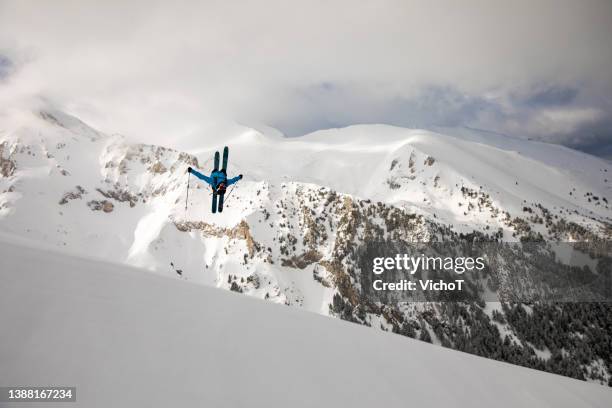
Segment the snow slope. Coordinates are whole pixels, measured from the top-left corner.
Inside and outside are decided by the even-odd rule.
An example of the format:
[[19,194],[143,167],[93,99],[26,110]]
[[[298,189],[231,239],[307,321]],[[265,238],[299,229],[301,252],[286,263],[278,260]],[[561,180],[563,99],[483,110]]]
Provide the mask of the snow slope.
[[398,336],[205,287],[169,279],[130,267],[79,258],[26,246],[16,246],[3,239],[0,245],[0,370],[0,385],[73,385],[77,387],[77,402],[65,406],[102,407],[208,406],[221,407],[289,406],[294,407],[336,406],[365,407],[445,406],[486,407],[609,407],[612,403],[612,389],[456,352]]

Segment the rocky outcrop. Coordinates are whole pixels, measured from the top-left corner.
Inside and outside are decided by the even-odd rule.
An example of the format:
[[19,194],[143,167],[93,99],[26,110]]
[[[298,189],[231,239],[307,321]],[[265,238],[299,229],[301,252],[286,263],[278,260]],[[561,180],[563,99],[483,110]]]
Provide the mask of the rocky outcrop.
[[105,200],[100,201],[98,200],[92,200],[87,203],[87,206],[93,211],[102,211],[106,213],[111,213],[114,209],[114,205],[112,202]]
[[9,145],[6,141],[0,144],[0,176],[8,178],[13,175],[17,167],[14,158],[14,152],[10,151]]
[[77,184],[74,191],[70,191],[64,194],[60,200],[59,203],[60,205],[64,205],[68,203],[69,201],[77,199],[81,199],[84,194],[87,194],[86,190],[82,187],[78,185]]

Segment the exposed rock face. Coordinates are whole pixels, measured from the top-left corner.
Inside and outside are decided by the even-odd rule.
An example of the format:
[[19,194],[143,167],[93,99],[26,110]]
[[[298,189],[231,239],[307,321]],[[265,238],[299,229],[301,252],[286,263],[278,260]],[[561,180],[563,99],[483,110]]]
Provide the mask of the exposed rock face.
[[226,237],[232,239],[236,239],[243,240],[246,245],[249,257],[253,257],[256,252],[261,251],[261,245],[255,241],[252,235],[251,235],[249,226],[246,221],[242,220],[237,226],[230,228],[218,227],[218,226],[201,221],[197,222],[189,221],[175,221],[174,224],[178,230],[183,232],[200,231],[203,237],[218,237],[216,238]]
[[98,200],[92,200],[87,203],[88,207],[93,211],[102,211],[106,213],[111,213],[114,209],[114,205],[112,202],[105,200],[100,201]]
[[2,143],[0,143],[0,175],[7,178],[13,175],[16,169],[16,163],[13,158],[15,154],[9,150],[9,145],[6,141]]
[[104,201],[102,206],[102,210],[106,213],[109,213],[113,211],[114,207],[113,203],[106,201]]
[[83,195],[83,194],[87,194],[86,190],[82,187],[78,185],[77,184],[74,191],[70,191],[64,194],[59,202],[60,205],[64,205],[68,203],[70,200],[81,199]]
[[166,172],[167,170],[165,166],[160,162],[156,162],[150,167],[150,171],[156,174],[162,174]]
[[139,199],[137,195],[133,194],[126,190],[103,190],[99,188],[95,189],[106,198],[115,200],[119,202],[128,202],[131,208],[135,206]]
[[130,170],[138,165],[144,165],[148,171],[154,174],[163,174],[169,171],[174,172],[179,166],[186,165],[194,167],[199,167],[197,158],[189,154],[160,146],[140,144],[135,144],[131,145],[121,143],[109,145],[103,155],[108,158],[104,166],[107,169],[116,171],[118,175],[127,175]]

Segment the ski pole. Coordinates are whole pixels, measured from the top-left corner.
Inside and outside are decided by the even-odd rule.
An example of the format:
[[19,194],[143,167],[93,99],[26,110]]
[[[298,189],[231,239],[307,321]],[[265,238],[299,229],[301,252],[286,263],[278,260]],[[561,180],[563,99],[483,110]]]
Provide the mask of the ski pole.
[[230,190],[227,195],[227,197],[225,201],[225,205],[227,205],[228,202],[232,192],[235,187],[235,185],[233,185]]
[[186,192],[185,210],[185,219],[186,219],[188,203],[189,187],[190,177],[190,173],[188,173],[187,191]]

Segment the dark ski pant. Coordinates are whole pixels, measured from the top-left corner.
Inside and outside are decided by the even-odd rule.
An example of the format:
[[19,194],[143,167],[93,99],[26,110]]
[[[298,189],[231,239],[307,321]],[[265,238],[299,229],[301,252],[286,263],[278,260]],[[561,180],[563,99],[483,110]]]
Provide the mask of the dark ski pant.
[[225,192],[221,193],[220,194],[215,191],[213,191],[212,204],[212,213],[220,212],[222,212],[223,211],[224,199]]

